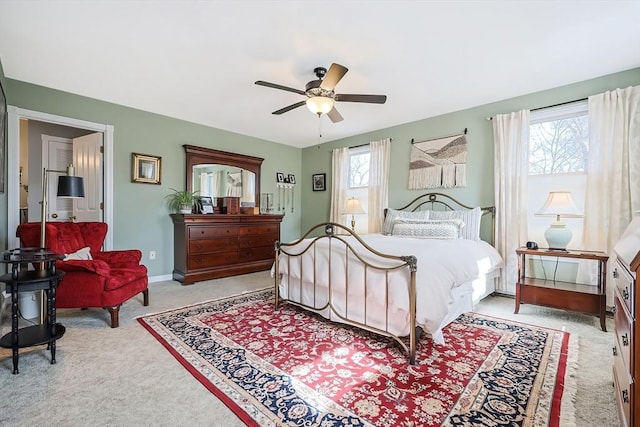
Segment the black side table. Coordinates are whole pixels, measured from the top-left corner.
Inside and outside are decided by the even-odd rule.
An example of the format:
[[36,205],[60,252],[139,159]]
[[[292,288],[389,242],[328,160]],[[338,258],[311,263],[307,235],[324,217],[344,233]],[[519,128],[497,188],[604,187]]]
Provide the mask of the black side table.
[[[12,348],[13,364],[13,374],[18,374],[19,348],[47,344],[51,354],[51,364],[56,364],[55,357],[56,340],[62,337],[65,331],[65,327],[56,322],[56,310],[55,306],[56,288],[65,273],[56,269],[55,263],[64,256],[42,248],[19,248],[4,252],[0,258],[0,263],[11,264],[11,273],[0,276],[0,282],[6,283],[6,291],[11,294],[12,320],[12,331],[0,338],[0,347]],[[46,295],[46,317],[42,324],[18,329],[18,296],[20,292],[34,291],[35,290],[44,290]],[[32,262],[37,270],[28,270],[20,265],[26,265]]]

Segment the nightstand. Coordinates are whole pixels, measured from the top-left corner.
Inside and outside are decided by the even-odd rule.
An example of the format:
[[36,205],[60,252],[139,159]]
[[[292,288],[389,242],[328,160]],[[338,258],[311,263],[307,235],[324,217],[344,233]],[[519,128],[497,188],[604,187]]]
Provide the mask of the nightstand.
[[[518,256],[518,281],[516,285],[516,300],[514,313],[518,313],[521,304],[532,304],[590,314],[599,316],[602,330],[606,332],[606,264],[609,257],[604,252],[571,250],[562,251],[556,250],[519,248],[516,252]],[[526,256],[539,256],[590,260],[598,263],[598,273],[597,286],[581,284],[551,279],[541,279],[526,277]]]

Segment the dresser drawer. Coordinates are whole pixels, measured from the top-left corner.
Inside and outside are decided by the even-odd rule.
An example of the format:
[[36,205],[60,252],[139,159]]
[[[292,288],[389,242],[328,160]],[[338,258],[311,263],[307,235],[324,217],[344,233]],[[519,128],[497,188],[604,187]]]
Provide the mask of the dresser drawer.
[[231,251],[216,253],[197,254],[189,256],[188,261],[188,269],[200,269],[213,267],[226,266],[233,264],[238,263],[238,250]]
[[243,249],[238,251],[240,260],[240,262],[257,261],[261,260],[274,259],[275,255],[274,247],[256,247],[252,248]]
[[630,425],[632,413],[632,408],[631,403],[634,402],[633,389],[633,381],[631,380],[620,355],[614,356],[613,374],[617,405],[617,410],[619,417],[620,425],[625,426],[625,427]]
[[625,310],[622,306],[619,293],[617,293],[614,298],[615,304],[614,322],[615,322],[615,344],[617,348],[617,352],[621,357],[628,372],[633,372],[634,364],[634,358],[631,349],[634,349],[634,323],[628,318]]
[[189,227],[189,231],[188,235],[189,239],[206,239],[237,236],[238,234],[238,227],[228,226],[217,227],[207,226],[192,226],[194,227]]
[[203,239],[194,239],[189,242],[189,255],[211,252],[222,252],[237,248],[238,244],[237,237],[229,238],[225,237],[210,239],[209,240]]
[[249,225],[245,226],[240,229],[240,235],[244,236],[245,235],[268,234],[276,236],[277,241],[279,234],[279,227],[276,225],[263,224],[265,225]]
[[622,301],[625,303],[629,312],[635,318],[636,314],[634,304],[635,291],[634,280],[626,268],[622,265],[617,259],[614,265],[613,275],[616,288],[619,290]]
[[247,236],[239,240],[238,244],[239,248],[243,248],[266,247],[273,249],[278,236],[272,235],[253,235],[251,236]]

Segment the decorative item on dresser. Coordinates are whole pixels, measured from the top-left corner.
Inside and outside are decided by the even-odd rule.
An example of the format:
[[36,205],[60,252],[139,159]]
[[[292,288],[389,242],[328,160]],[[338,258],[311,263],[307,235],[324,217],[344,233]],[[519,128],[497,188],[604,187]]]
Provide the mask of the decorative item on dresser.
[[615,285],[614,319],[615,329],[615,338],[613,350],[614,359],[613,370],[618,412],[621,426],[640,427],[640,337],[639,326],[636,322],[638,317],[638,310],[640,302],[639,282],[640,274],[640,216],[636,216],[626,229],[621,238],[614,248],[616,258],[613,269],[613,274]]
[[258,215],[229,214],[223,215],[171,214],[174,225],[174,263],[173,278],[185,284],[189,284],[200,281],[270,269],[273,262],[275,242],[280,239],[280,226],[283,216],[262,214]]

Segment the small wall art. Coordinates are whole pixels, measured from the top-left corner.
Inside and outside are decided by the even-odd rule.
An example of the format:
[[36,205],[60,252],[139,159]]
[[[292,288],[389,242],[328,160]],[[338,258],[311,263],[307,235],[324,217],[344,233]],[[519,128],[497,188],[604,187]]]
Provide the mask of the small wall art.
[[132,182],[139,183],[160,184],[161,176],[161,157],[136,153],[132,153]]
[[325,191],[326,189],[326,174],[324,173],[317,173],[319,174],[314,174],[312,175],[312,179],[313,191]]

